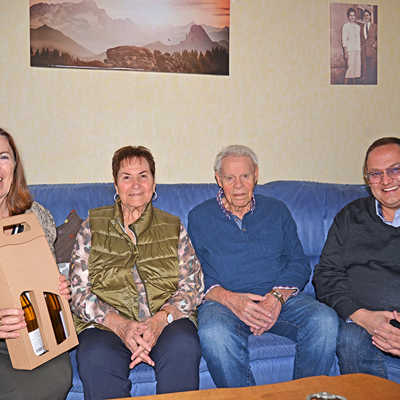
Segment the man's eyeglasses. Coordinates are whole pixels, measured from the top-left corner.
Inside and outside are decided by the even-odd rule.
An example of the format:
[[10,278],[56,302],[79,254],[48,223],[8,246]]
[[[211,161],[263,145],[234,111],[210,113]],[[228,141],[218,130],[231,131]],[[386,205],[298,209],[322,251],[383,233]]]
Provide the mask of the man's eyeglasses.
[[396,166],[389,168],[386,169],[382,171],[377,171],[367,172],[366,174],[366,178],[369,184],[376,184],[382,182],[385,172],[388,177],[389,177],[394,180],[400,180],[400,165],[396,165]]

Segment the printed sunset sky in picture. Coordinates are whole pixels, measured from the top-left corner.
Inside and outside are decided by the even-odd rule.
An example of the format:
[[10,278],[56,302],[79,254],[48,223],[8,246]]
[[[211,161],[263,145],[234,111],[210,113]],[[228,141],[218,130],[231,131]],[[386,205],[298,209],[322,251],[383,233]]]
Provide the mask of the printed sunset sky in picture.
[[[197,24],[204,24],[219,27],[229,26],[230,18],[230,0],[125,0],[96,0],[98,7],[105,9],[112,18],[129,18],[137,23],[145,25],[153,26],[169,24],[170,25],[183,25],[193,20]],[[64,3],[78,3],[83,0],[52,0],[48,1],[34,0],[30,0],[30,6],[39,3],[47,3],[51,4]]]

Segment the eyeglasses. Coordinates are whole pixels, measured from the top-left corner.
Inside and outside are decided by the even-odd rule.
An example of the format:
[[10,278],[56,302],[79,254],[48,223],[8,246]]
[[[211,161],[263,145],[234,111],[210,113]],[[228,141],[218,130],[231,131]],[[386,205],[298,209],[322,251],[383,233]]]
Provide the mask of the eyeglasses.
[[367,172],[366,174],[366,178],[369,184],[376,184],[382,182],[385,172],[388,177],[389,177],[394,180],[400,180],[400,165],[396,165],[396,166],[389,168],[386,169],[382,171],[377,171]]

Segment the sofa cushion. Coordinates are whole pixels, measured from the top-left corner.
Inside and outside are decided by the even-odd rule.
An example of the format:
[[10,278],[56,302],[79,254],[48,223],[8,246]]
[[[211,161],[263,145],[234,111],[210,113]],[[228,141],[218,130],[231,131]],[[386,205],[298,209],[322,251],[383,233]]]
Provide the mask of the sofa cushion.
[[63,224],[57,227],[57,237],[54,245],[56,254],[56,263],[69,263],[70,261],[73,248],[75,241],[76,236],[81,226],[82,220],[74,209],[68,215],[65,220]]

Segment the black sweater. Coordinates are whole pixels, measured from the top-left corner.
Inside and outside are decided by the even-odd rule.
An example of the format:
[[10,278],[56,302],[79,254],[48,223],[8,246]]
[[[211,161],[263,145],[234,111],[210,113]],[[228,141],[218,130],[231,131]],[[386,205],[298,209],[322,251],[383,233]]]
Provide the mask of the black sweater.
[[343,208],[335,218],[328,235],[319,263],[315,269],[313,281],[318,299],[334,308],[341,318],[345,319],[358,309],[363,308],[370,310],[390,311],[395,310],[400,311],[400,228],[395,228],[386,224],[377,216],[374,197],[369,197],[356,200]]

